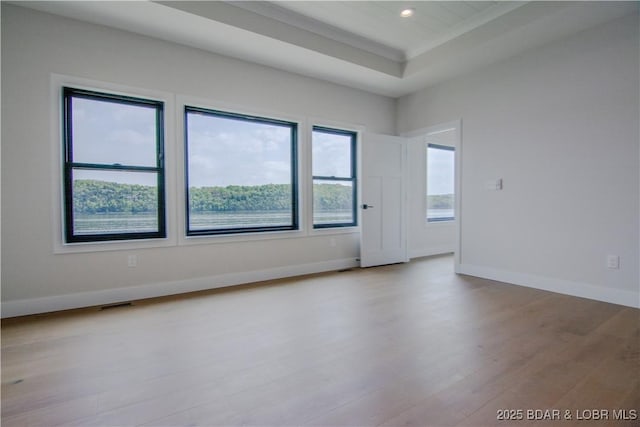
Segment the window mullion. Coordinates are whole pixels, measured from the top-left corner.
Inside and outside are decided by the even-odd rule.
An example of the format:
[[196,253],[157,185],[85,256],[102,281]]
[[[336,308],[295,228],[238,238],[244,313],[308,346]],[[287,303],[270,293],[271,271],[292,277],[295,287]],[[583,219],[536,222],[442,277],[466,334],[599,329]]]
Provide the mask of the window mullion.
[[326,176],[317,176],[313,175],[312,179],[317,180],[322,180],[341,181],[354,181],[355,177],[346,177]]
[[106,164],[84,163],[69,162],[68,165],[73,169],[100,170],[126,171],[135,172],[137,171],[142,172],[159,172],[163,169],[159,167],[149,166],[136,166],[130,165],[110,164],[112,165]]

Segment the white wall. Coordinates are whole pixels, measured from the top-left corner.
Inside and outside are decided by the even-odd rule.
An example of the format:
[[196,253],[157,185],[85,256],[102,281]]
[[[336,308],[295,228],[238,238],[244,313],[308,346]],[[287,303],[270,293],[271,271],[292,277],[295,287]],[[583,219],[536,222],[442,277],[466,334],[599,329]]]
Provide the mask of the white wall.
[[[482,70],[402,98],[398,102],[398,132],[403,133],[456,119],[462,119],[462,234],[460,271],[504,281],[640,307],[639,282],[639,45],[638,18],[635,14],[520,55]],[[607,270],[604,257],[609,254],[620,255],[620,270]],[[496,178],[504,179],[504,191],[486,191],[484,182]]]
[[[143,296],[212,287],[220,285],[334,268],[354,262],[359,253],[357,233],[313,234],[305,230],[294,238],[217,244],[173,245],[167,247],[54,255],[54,238],[60,226],[55,220],[56,197],[51,190],[57,140],[51,125],[51,73],[69,75],[149,90],[200,98],[261,112],[296,116],[305,119],[316,118],[359,126],[376,133],[394,133],[395,100],[388,98],[142,36],[37,12],[2,3],[2,288],[3,316],[107,302]],[[138,268],[127,268],[127,255],[138,254]]]
[[[622,19],[412,95],[395,100],[145,37],[41,13],[2,3],[2,316],[129,299],[335,268],[353,263],[358,254],[358,233],[316,235],[304,231],[294,238],[217,244],[173,245],[168,247],[54,255],[54,237],[60,225],[51,218],[56,205],[51,182],[56,139],[51,130],[51,73],[63,74],[151,90],[196,97],[251,110],[322,119],[365,127],[371,133],[405,133],[462,118],[463,152],[462,272],[630,305],[639,305],[639,248],[638,16]],[[429,251],[439,237],[415,234],[409,250],[415,255]],[[621,270],[607,270],[604,263],[607,253],[621,256]],[[503,177],[504,191],[484,191],[485,180]],[[138,268],[127,268],[127,255],[134,253],[140,258]]]

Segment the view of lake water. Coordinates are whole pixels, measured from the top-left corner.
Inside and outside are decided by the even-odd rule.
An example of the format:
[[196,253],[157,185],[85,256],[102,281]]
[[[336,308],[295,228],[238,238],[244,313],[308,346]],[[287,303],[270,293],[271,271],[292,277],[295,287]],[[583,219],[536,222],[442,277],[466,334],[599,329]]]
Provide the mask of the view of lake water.
[[[77,234],[137,233],[157,231],[157,218],[155,213],[108,213],[106,214],[77,214],[74,219],[74,228]],[[276,226],[291,225],[291,214],[289,210],[282,211],[258,211],[214,212],[194,213],[190,215],[191,230],[219,229],[230,228]],[[326,224],[350,222],[353,214],[349,209],[345,211],[319,212],[314,215],[314,222]]]
[[441,220],[444,218],[450,218],[454,217],[454,209],[428,209],[427,212],[427,218],[430,220]]

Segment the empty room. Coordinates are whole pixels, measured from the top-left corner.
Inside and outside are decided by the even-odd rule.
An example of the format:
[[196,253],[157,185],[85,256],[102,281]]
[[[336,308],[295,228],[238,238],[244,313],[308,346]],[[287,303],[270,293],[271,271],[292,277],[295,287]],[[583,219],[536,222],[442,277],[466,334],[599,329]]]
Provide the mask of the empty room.
[[639,2],[475,1],[1,1],[1,422],[3,426],[638,426],[640,422],[640,19]]

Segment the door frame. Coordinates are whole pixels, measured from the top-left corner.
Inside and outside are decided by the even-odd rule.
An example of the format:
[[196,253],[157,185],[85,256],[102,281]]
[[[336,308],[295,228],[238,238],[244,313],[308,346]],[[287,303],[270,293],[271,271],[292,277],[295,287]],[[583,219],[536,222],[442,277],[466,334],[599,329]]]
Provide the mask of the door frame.
[[413,131],[400,133],[400,136],[407,138],[426,137],[430,134],[454,128],[456,133],[455,138],[455,180],[454,184],[455,194],[455,214],[456,218],[455,231],[454,267],[455,273],[460,273],[460,268],[463,256],[462,251],[462,243],[463,235],[462,231],[463,215],[462,193],[463,189],[462,181],[463,177],[462,163],[463,155],[462,127],[463,123],[462,118],[457,119],[418,129]]

